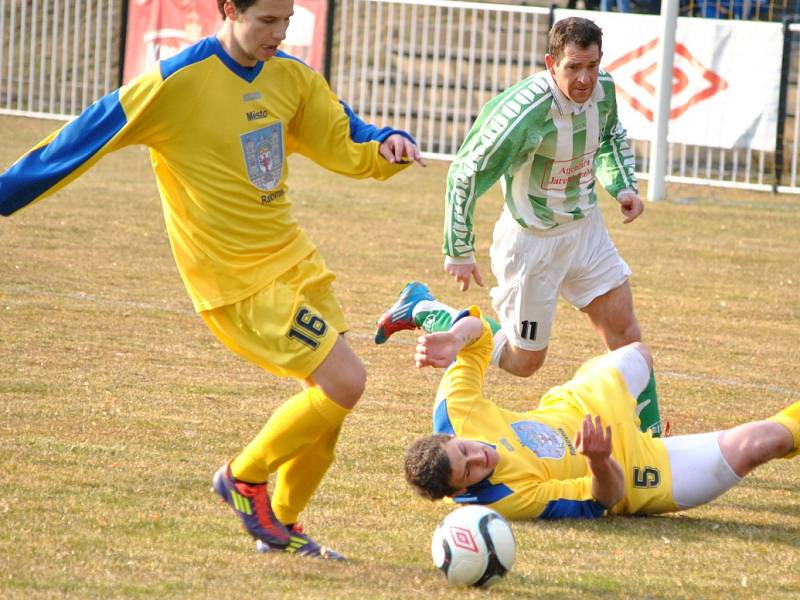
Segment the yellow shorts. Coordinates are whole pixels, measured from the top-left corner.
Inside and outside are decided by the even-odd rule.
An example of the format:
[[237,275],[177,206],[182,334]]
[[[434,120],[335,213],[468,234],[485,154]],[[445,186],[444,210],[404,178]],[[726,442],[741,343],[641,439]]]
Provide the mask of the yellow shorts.
[[236,303],[200,312],[207,325],[224,345],[246,359],[277,375],[305,379],[313,373],[331,351],[339,335],[347,330],[347,325],[341,308],[333,293],[331,285],[336,276],[326,268],[321,256],[316,250],[303,260],[252,296]]

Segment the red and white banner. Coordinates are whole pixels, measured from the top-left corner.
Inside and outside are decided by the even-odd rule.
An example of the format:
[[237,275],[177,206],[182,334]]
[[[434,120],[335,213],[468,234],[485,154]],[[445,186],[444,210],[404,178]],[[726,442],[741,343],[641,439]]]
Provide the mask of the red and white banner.
[[322,71],[324,64],[324,52],[327,17],[327,0],[294,0],[294,14],[291,19],[286,38],[281,46],[282,50],[298,58],[318,71]]
[[[219,28],[222,21],[214,0],[130,0],[129,6],[125,58],[124,79],[126,83],[135,76],[153,66],[158,60],[168,58],[202,38],[214,34]],[[297,57],[319,71],[323,69],[327,5],[327,0],[295,0],[294,11],[286,37],[281,49]]]
[[[677,25],[668,142],[730,149],[748,147],[756,150],[775,151],[777,126],[783,36],[781,23],[736,21],[679,17]],[[590,18],[603,29],[603,50],[602,67],[613,75],[617,88],[620,120],[632,139],[651,140],[654,134],[653,122],[658,44],[661,31],[660,16],[557,10],[555,14],[556,20],[575,15]]]

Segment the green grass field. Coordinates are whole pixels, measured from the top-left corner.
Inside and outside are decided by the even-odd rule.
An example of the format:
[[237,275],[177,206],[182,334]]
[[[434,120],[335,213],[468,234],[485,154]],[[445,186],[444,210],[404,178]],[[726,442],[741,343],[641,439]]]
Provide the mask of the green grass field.
[[[134,147],[111,156],[60,194],[0,222],[0,482],[0,598],[597,598],[800,598],[800,460],[772,462],[715,503],[683,514],[654,518],[610,518],[594,522],[516,523],[518,562],[507,578],[489,592],[451,589],[433,568],[429,552],[430,534],[450,507],[417,499],[405,485],[401,469],[404,450],[413,439],[429,431],[431,402],[440,373],[412,368],[413,335],[400,335],[382,348],[371,344],[373,320],[411,277],[425,280],[444,301],[491,310],[486,288],[461,293],[442,271],[440,249],[445,163],[408,170],[388,183],[353,181],[326,173],[302,158],[291,158],[294,211],[339,277],[335,287],[353,328],[348,338],[369,369],[367,392],[343,431],[336,461],[303,519],[307,531],[350,557],[346,565],[258,554],[227,508],[209,490],[212,472],[241,448],[298,384],[270,376],[223,349],[193,312],[173,262],[146,150]],[[670,201],[649,205],[640,221],[624,226],[611,199],[600,200],[613,239],[635,273],[632,280],[637,315],[655,356],[662,410],[678,434],[709,430],[768,415],[800,397],[800,302],[798,198],[694,187],[670,187]],[[529,381],[491,370],[487,394],[509,408],[523,410],[603,348],[581,313],[561,305],[546,366]],[[5,167],[58,123],[1,117],[0,163]],[[479,203],[476,228],[484,275],[489,279],[488,245],[501,202],[497,189]]]

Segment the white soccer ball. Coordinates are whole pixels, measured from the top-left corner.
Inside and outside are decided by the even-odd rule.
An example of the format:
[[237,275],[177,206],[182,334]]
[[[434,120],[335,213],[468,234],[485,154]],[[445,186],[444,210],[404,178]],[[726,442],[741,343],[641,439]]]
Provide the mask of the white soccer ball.
[[496,512],[484,506],[472,505],[459,508],[449,514],[437,527],[434,533],[431,547],[433,563],[442,571],[450,584],[488,588],[506,574],[514,564],[516,556],[516,542],[510,526],[506,520]]

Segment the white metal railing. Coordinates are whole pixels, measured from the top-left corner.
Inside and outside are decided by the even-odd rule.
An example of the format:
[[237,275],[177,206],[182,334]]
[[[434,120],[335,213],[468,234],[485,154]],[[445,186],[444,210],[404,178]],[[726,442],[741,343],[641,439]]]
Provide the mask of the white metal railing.
[[364,120],[386,122],[413,132],[428,157],[450,159],[467,132],[481,107],[501,90],[534,71],[542,68],[550,13],[548,8],[437,0],[342,0],[337,6],[332,82],[334,88]]
[[[482,106],[502,89],[542,68],[551,11],[546,8],[438,0],[342,0],[336,6],[331,80],[333,89],[366,120],[410,130],[426,157],[451,160]],[[783,175],[780,186],[775,187],[775,153],[742,149],[732,150],[670,143],[666,181],[800,194],[798,175],[800,95],[796,92],[800,69],[798,62],[798,40],[793,38],[789,98],[793,99],[785,121]],[[633,141],[638,177],[648,178],[650,151],[649,141]],[[790,25],[790,33],[797,38],[800,24]]]
[[120,24],[121,0],[0,0],[0,114],[61,118],[70,118],[99,97],[116,88],[118,84],[119,28]]
[[[342,0],[336,5],[331,80],[333,89],[367,121],[398,126],[413,132],[427,157],[451,160],[483,104],[509,85],[542,68],[550,16],[549,8],[441,0]],[[0,0],[0,114],[69,118],[118,85],[121,11],[122,0]],[[776,153],[671,144],[669,148],[667,181],[761,190],[773,190]],[[788,27],[792,39],[787,114],[784,124],[783,174],[778,192],[800,193],[800,92],[800,23]],[[634,141],[639,176],[646,179],[650,160],[648,141]]]

